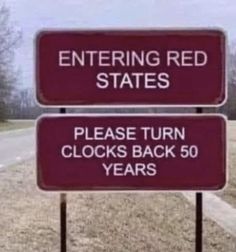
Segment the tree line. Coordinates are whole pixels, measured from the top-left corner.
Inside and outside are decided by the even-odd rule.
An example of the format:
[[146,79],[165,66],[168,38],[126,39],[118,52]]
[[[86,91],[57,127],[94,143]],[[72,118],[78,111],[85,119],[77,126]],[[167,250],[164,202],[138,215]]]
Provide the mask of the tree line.
[[[34,85],[32,82],[32,87],[22,88],[19,84],[20,80],[18,78],[19,74],[15,69],[13,64],[15,51],[21,39],[21,35],[10,25],[10,15],[9,10],[4,4],[0,5],[0,121],[3,121],[7,119],[36,119],[40,114],[50,112],[58,112],[58,110],[39,107],[34,98]],[[230,49],[227,57],[228,63],[227,73],[226,71],[228,88],[228,100],[224,106],[214,109],[206,109],[207,111],[211,111],[223,113],[227,115],[229,119],[236,120],[236,50]],[[149,112],[193,112],[193,110],[189,109],[178,108],[172,109],[159,108],[155,109],[148,109]],[[130,109],[113,109],[113,112],[137,112],[136,108]],[[94,112],[94,109],[70,109],[70,111],[82,112]],[[99,112],[106,112],[106,109],[100,109]],[[141,111],[146,113],[147,111]]]

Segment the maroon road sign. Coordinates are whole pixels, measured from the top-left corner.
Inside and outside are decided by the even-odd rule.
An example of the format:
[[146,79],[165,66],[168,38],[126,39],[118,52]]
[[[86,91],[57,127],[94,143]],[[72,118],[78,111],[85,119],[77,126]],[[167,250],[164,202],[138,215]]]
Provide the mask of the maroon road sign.
[[225,37],[223,32],[215,30],[144,31],[104,31],[45,31],[38,34],[36,41],[37,98],[40,104],[47,105],[130,105],[134,104],[139,105],[217,105],[222,104],[225,99]]
[[38,120],[37,129],[37,177],[39,188],[46,190],[215,190],[220,189],[225,185],[226,177],[226,122],[223,117],[216,115],[197,116],[193,115],[158,115],[94,115],[64,116],[55,116],[43,117]]

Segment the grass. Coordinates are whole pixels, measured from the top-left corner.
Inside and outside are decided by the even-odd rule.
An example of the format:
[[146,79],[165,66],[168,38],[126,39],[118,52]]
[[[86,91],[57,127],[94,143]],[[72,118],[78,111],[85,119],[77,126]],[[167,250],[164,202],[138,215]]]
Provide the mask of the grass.
[[0,122],[0,132],[4,131],[20,129],[32,127],[34,126],[34,121],[32,120],[14,120],[16,121],[12,121]]
[[[179,193],[67,193],[68,209],[68,251],[75,252],[111,252],[189,252],[194,251],[195,239],[195,208]],[[32,160],[12,166],[8,169],[0,169],[1,182],[0,187],[0,194],[2,205],[0,212],[1,219],[0,226],[1,231],[0,242],[0,250],[5,252],[20,251],[59,251],[60,237],[59,228],[60,224],[59,203],[59,195],[55,193],[47,193],[39,191],[36,185],[35,162]],[[204,217],[204,225],[203,244],[205,252],[236,252],[236,238],[228,234],[214,222]]]

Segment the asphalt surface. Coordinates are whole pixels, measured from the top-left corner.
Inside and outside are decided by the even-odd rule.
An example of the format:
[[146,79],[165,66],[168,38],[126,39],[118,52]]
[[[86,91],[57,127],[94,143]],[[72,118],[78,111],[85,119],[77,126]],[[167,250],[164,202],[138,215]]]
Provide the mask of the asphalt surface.
[[35,128],[29,128],[25,129],[13,130],[8,131],[0,132],[0,169],[6,166],[17,163],[19,161],[28,159],[34,156],[35,152]]

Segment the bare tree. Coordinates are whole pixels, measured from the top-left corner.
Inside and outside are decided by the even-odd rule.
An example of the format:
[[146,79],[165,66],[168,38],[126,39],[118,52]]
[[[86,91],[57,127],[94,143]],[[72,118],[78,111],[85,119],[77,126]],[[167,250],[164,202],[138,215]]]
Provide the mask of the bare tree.
[[20,39],[20,34],[14,30],[14,29],[10,24],[10,14],[9,10],[5,5],[0,3],[0,121],[3,121],[5,118],[7,108],[6,107],[7,100],[9,99],[12,89],[16,80],[16,75],[13,70],[12,63],[15,49]]
[[231,52],[229,56],[228,73],[228,113],[229,119],[231,119],[235,120],[236,118],[236,98],[235,100],[236,94],[236,52],[233,50],[231,50]]
[[228,98],[226,104],[222,107],[219,108],[219,112],[226,114],[230,120],[236,120],[236,98],[235,100],[236,94],[236,50],[236,46],[231,46],[235,44],[233,42],[232,44],[229,48],[230,49],[228,54],[227,57],[227,66],[228,64],[227,72],[227,76],[228,94]]

